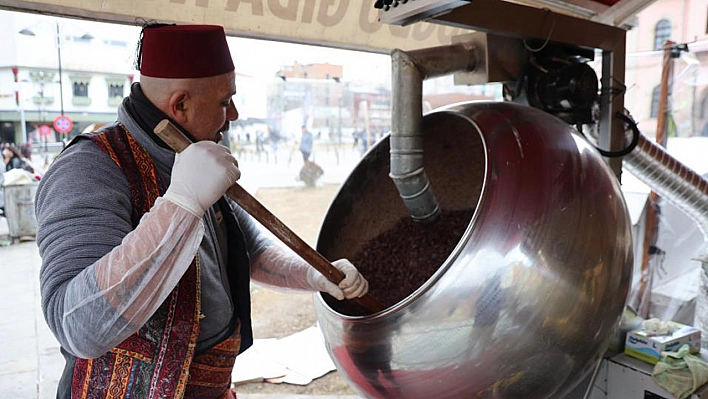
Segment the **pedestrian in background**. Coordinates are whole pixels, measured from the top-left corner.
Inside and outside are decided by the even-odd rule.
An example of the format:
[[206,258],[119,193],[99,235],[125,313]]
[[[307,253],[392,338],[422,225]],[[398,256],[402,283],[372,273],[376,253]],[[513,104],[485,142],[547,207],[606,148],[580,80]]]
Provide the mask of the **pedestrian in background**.
[[27,141],[21,145],[20,150],[21,155],[26,159],[31,161],[32,159],[32,149],[31,144]]
[[4,192],[4,178],[5,168],[1,167],[0,168],[0,215],[4,217],[5,215],[5,211]]
[[20,152],[10,144],[5,144],[2,151],[3,157],[3,162],[5,167],[5,171],[9,171],[15,169],[19,169],[23,168],[23,163]]
[[299,149],[302,154],[303,158],[303,162],[307,162],[313,150],[313,141],[314,139],[312,134],[304,124],[301,128],[302,132],[300,142]]

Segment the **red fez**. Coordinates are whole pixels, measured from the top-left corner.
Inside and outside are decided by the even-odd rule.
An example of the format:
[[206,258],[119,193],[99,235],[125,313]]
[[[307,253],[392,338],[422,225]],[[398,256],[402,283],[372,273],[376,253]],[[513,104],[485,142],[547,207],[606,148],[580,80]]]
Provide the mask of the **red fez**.
[[159,78],[198,78],[214,76],[234,71],[234,66],[222,26],[208,25],[171,25],[173,26],[149,27],[144,29],[141,50],[140,69],[141,75]]

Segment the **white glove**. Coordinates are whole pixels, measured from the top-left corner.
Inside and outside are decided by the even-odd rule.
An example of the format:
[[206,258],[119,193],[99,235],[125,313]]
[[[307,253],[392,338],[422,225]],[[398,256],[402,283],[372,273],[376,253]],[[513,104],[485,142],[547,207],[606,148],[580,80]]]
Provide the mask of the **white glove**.
[[314,268],[310,267],[307,272],[307,281],[313,289],[326,292],[339,300],[356,298],[365,295],[368,291],[368,281],[361,275],[353,264],[346,259],[340,259],[332,263],[336,268],[345,274],[345,278],[340,282],[338,286],[331,282],[327,278]]
[[172,171],[171,182],[165,194],[164,198],[187,210],[199,218],[203,216],[204,212],[216,202],[225,193],[227,189],[239,179],[241,174],[236,160],[231,154],[227,148],[211,141],[201,141],[190,145],[180,153],[176,154]]

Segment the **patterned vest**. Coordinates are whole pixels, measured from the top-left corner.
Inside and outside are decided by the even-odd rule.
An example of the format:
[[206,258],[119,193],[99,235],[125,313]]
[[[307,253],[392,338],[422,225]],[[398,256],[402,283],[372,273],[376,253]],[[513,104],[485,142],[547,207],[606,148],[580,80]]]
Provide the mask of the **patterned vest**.
[[[86,398],[97,399],[108,398],[227,399],[236,397],[230,388],[232,371],[236,356],[252,344],[248,259],[242,233],[232,212],[224,212],[229,234],[229,279],[237,316],[230,327],[229,334],[218,344],[200,353],[194,354],[198,336],[201,292],[199,256],[195,258],[174,290],[147,323],[130,337],[107,353],[95,359],[74,358],[64,352],[68,360],[73,360],[73,368],[66,370],[62,380],[68,383],[67,372],[71,372],[71,399]],[[107,153],[124,173],[130,186],[133,227],[137,226],[140,219],[151,208],[158,196],[165,192],[166,187],[150,157],[121,124],[114,124],[99,131],[82,136],[91,140]],[[218,204],[224,209],[230,206],[222,199]],[[62,391],[60,382],[59,397]]]

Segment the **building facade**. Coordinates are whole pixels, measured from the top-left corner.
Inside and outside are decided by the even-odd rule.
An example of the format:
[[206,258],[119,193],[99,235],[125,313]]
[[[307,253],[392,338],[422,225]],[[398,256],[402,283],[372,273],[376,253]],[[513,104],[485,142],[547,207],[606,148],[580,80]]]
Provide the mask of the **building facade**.
[[282,137],[295,139],[302,126],[306,126],[311,132],[319,137],[336,141],[342,135],[342,131],[350,130],[352,126],[352,103],[353,99],[349,88],[350,82],[344,82],[344,69],[342,65],[322,64],[310,64],[304,65],[297,62],[280,69],[275,75],[269,89],[267,113],[269,126],[276,131]]
[[678,44],[688,44],[688,52],[680,52],[678,57],[671,60],[673,72],[667,111],[669,119],[668,134],[680,137],[708,136],[708,0],[658,0],[636,16],[637,25],[627,34],[627,53],[625,106],[639,123],[639,127],[642,132],[653,137],[656,132],[662,71],[664,67],[663,58],[663,48],[668,40]]
[[[78,134],[89,125],[114,121],[117,107],[127,93],[136,73],[133,67],[133,53],[139,32],[138,28],[0,11],[0,37],[10,39],[0,41],[0,141],[18,144],[28,142],[37,147],[47,146]],[[54,119],[63,115],[73,122],[73,128],[64,135],[53,126]]]

